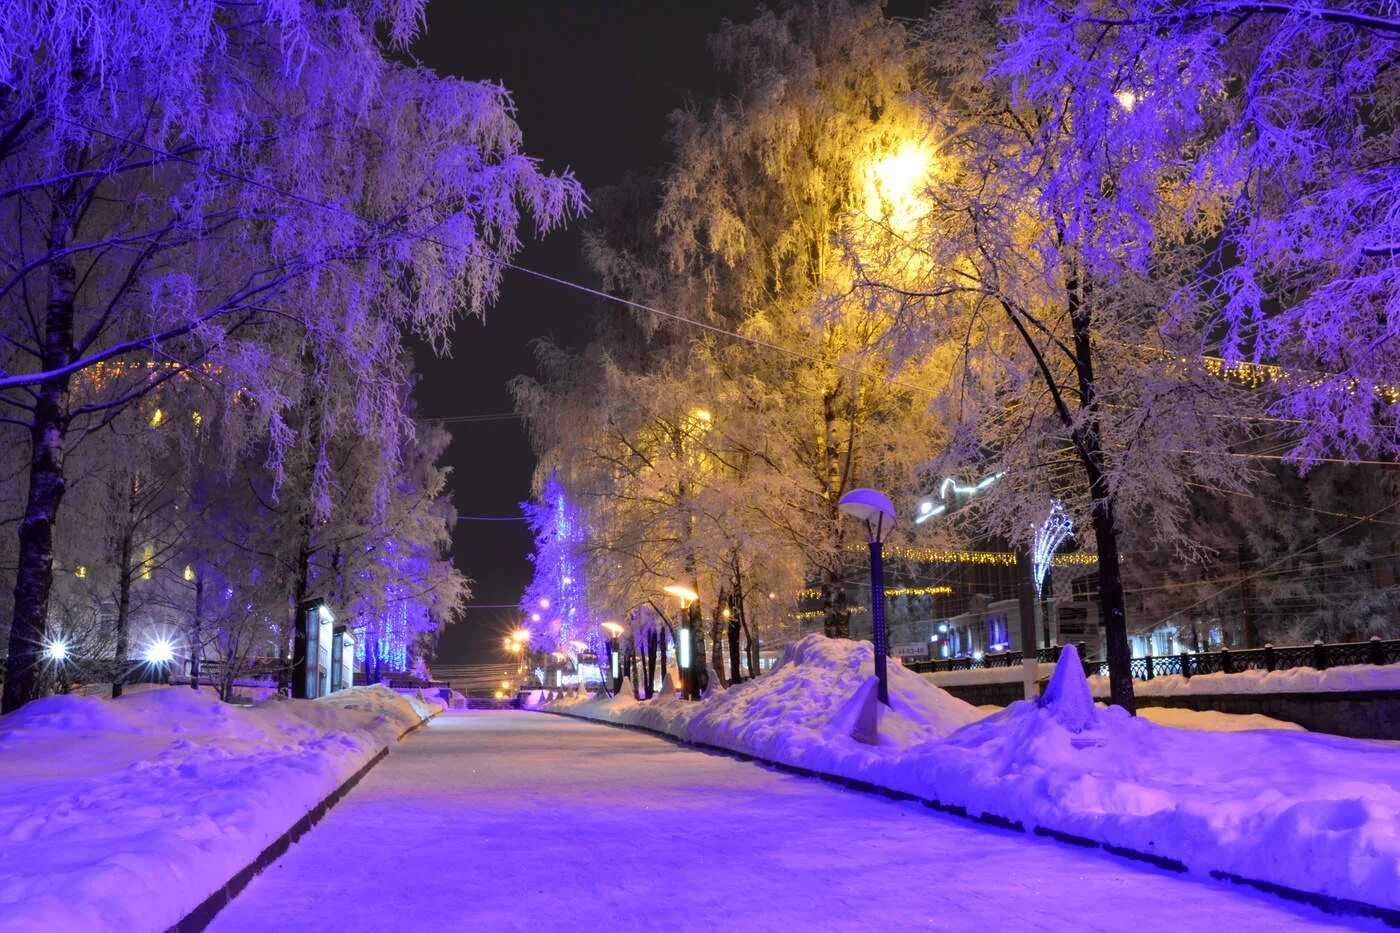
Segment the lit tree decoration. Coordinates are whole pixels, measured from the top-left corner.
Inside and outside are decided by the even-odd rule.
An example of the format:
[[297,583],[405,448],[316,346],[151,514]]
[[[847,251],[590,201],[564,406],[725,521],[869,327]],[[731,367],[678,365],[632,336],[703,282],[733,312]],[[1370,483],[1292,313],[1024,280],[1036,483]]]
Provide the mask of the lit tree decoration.
[[[530,621],[532,647],[546,651],[563,650],[572,640],[581,639],[594,649],[597,636],[590,611],[584,600],[587,581],[583,553],[589,535],[576,506],[570,501],[556,475],[552,474],[543,486],[539,503],[521,503],[535,540],[535,549],[531,559],[535,565],[535,574],[522,599],[521,610]],[[533,621],[535,615],[541,616],[538,623]]]
[[1066,537],[1073,533],[1073,522],[1058,499],[1053,499],[1051,503],[1050,511],[1046,519],[1036,530],[1033,537],[1032,564],[1034,580],[1038,597],[1042,595],[1044,579],[1053,561],[1055,552]]

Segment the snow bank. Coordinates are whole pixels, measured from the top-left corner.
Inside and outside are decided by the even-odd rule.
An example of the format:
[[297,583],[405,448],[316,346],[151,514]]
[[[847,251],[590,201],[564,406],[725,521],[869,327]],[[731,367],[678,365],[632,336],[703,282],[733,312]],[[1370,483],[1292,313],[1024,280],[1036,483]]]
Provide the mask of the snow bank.
[[[1233,714],[1214,711],[1198,711],[1184,708],[1168,707],[1142,707],[1137,710],[1138,717],[1162,726],[1203,731],[1227,732],[1269,730],[1304,732],[1310,731],[1299,724],[1258,714]],[[994,712],[1000,712],[1003,708],[995,707]]]
[[[1349,665],[1320,671],[1307,667],[1269,672],[1254,670],[1229,674],[1220,673],[1200,674],[1187,678],[1177,675],[1155,677],[1151,680],[1134,680],[1134,692],[1140,696],[1282,693],[1400,690],[1400,665]],[[1002,683],[1020,683],[1022,669],[1017,666],[930,673],[919,675],[941,688]],[[1088,679],[1094,697],[1107,697],[1110,692],[1108,678],[1093,677]],[[1036,675],[1042,679],[1053,675],[1057,665],[1053,663],[1039,663]]]
[[789,644],[781,661],[766,675],[725,690],[716,690],[699,703],[684,702],[665,690],[651,701],[637,702],[628,693],[605,701],[569,697],[550,704],[549,709],[574,712],[591,718],[642,726],[664,733],[802,767],[830,770],[834,762],[856,776],[881,761],[882,751],[904,749],[942,738],[980,717],[976,708],[927,683],[922,677],[894,664],[889,668],[890,709],[878,709],[879,749],[850,738],[857,710],[850,708],[855,695],[873,678],[873,652],[869,644],[811,636]]
[[339,785],[436,708],[379,687],[355,688],[315,701],[271,700],[243,707],[220,703],[211,690],[170,687],[132,693],[116,701],[86,696],[55,696],[34,702],[0,719],[0,912],[5,930],[163,930],[195,908]]
[[[1253,670],[1229,674],[1220,673],[1195,675],[1189,678],[1174,675],[1134,682],[1135,694],[1146,696],[1282,693],[1297,693],[1400,690],[1400,665],[1349,665],[1320,671],[1309,667],[1275,671]],[[1108,696],[1108,678],[1096,677],[1089,680],[1095,696]]]
[[881,723],[892,739],[878,748],[854,742],[836,714],[868,677],[869,646],[811,636],[795,644],[771,675],[695,705],[668,698],[640,705],[629,697],[552,706],[592,718],[636,724],[790,765],[860,780],[989,815],[1181,862],[1197,873],[1219,872],[1400,911],[1400,754],[1390,745],[1301,732],[1214,732],[1167,728],[1112,708],[1096,707],[1079,664],[1061,664],[1043,700],[1018,703],[986,719],[902,668],[891,668],[891,698],[915,696],[928,724],[918,723],[899,702]]

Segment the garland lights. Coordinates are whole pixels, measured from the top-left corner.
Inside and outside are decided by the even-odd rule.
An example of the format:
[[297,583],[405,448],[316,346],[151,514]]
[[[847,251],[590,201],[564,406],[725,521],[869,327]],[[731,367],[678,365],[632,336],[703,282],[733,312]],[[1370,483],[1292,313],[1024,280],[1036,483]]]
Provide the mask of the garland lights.
[[[952,595],[953,587],[946,585],[936,586],[885,589],[886,596],[900,596],[911,597]],[[816,589],[808,589],[797,592],[798,599],[821,599],[821,591]]]

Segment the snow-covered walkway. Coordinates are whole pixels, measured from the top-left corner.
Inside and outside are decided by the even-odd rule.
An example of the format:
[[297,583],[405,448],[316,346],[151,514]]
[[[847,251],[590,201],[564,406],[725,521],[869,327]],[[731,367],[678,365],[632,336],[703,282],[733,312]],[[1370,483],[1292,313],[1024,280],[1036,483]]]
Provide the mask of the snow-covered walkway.
[[1372,921],[1333,917],[1244,889],[1184,877],[1044,839],[976,824],[929,810],[686,748],[650,736],[538,713],[445,713],[396,748],[318,825],[216,917],[213,930],[631,930],[935,929],[1098,930],[1376,928]]

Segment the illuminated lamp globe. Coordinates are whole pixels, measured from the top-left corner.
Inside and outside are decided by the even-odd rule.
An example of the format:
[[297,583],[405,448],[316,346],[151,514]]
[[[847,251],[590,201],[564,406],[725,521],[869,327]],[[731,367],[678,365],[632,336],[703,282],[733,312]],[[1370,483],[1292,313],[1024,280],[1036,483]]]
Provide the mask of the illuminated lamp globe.
[[611,621],[605,621],[599,626],[603,629],[613,638],[620,636],[624,630],[622,626],[615,622]]
[[871,541],[880,543],[894,526],[896,521],[894,508],[890,500],[884,493],[871,489],[854,489],[842,497],[837,506],[841,512],[865,524]]

